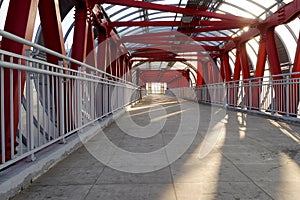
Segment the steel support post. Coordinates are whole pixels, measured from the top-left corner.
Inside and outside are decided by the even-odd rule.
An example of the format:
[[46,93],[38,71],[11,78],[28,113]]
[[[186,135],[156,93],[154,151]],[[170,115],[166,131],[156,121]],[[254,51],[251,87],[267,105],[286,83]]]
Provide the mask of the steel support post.
[[255,74],[255,78],[260,78],[255,80],[252,85],[252,109],[257,110],[261,109],[260,108],[260,96],[262,89],[262,85],[261,85],[263,78],[265,69],[265,65],[267,56],[266,45],[266,38],[265,34],[262,34],[260,40],[259,45],[259,49],[258,54],[256,67]]
[[275,104],[274,109],[283,115],[286,111],[286,99],[284,98],[286,94],[285,90],[287,89],[281,86],[276,84],[279,81],[283,81],[283,77],[281,76],[275,76],[281,74],[282,74],[279,57],[276,45],[274,28],[271,28],[266,31],[266,49],[270,66],[270,70],[272,75],[276,77],[273,78],[273,85],[275,92]]
[[243,43],[239,45],[240,50],[239,48],[241,63],[241,67],[243,76],[243,80],[245,91],[245,105],[248,109],[249,107],[250,98],[249,93],[249,85],[248,87],[249,81],[247,79],[251,78],[250,77],[249,63],[248,58],[246,47],[246,45],[247,44]]
[[[290,98],[289,109],[290,115],[296,117],[298,113],[298,109],[300,98],[300,74],[295,74],[297,75],[292,75],[292,78],[295,80],[291,82],[290,89]],[[297,47],[294,64],[293,67],[292,72],[295,72],[300,73],[300,32],[299,34],[297,46]]]
[[86,63],[91,66],[95,67],[96,69],[98,68],[97,63],[95,43],[95,39],[93,26],[89,23],[88,26],[87,46],[86,53]]
[[236,57],[234,70],[233,79],[234,83],[233,88],[232,103],[236,108],[237,105],[238,97],[239,85],[241,69],[241,62],[240,53],[239,49],[236,49]]
[[[62,29],[60,12],[58,0],[41,0],[43,1],[39,1],[39,7],[38,5],[41,22],[43,36],[44,42],[45,47],[46,47],[56,52],[66,55],[65,47],[64,44],[63,33]],[[55,64],[59,63],[60,58],[54,56],[50,54],[47,54],[47,58],[48,62]]]
[[[87,17],[87,11],[86,4],[79,0],[75,2],[75,18],[74,33],[72,49],[72,58],[85,63],[86,57],[88,28]],[[74,63],[71,63],[71,69],[79,70],[78,69],[80,66]]]

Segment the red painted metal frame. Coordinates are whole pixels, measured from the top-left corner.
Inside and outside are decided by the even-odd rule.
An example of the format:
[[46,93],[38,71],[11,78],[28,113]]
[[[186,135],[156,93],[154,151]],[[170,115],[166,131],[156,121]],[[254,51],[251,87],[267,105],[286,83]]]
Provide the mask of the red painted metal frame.
[[[266,47],[268,58],[270,65],[270,71],[272,75],[277,75],[282,74],[279,57],[276,45],[274,28],[270,28],[266,33]],[[286,105],[285,98],[281,98],[286,95],[286,88],[283,88],[275,84],[274,83],[275,97],[275,103],[274,107],[276,110],[285,112],[287,108],[286,109]],[[283,76],[277,76],[272,79],[276,81],[282,80]],[[284,107],[280,107],[281,104]]]
[[[10,94],[10,90],[8,89],[10,86],[10,70],[4,68],[4,88],[6,88],[4,91],[4,100],[4,111],[0,112],[4,112],[5,124],[5,146],[6,152],[5,159],[7,160],[11,159],[11,155],[16,149],[12,149],[11,143],[14,143],[17,147],[16,136],[19,121],[18,116],[19,109],[18,92],[18,74],[17,70],[13,70],[13,94]],[[39,1],[24,0],[21,4],[19,0],[11,0],[9,6],[4,29],[6,31],[14,34],[18,36],[31,41],[33,36],[33,29],[34,25]],[[1,49],[15,53],[21,55],[25,55],[25,50],[29,49],[29,47],[5,38],[3,38],[1,45]],[[21,87],[20,89],[23,93],[25,84],[25,74],[23,71],[21,74]],[[13,111],[10,111],[10,102],[12,101],[14,106]],[[11,120],[13,120],[12,123],[13,126],[11,128]],[[13,139],[11,136],[11,132],[13,132]],[[0,163],[2,162],[0,159]],[[0,144],[1,147],[1,141]]]
[[89,2],[96,3],[105,3],[117,5],[147,9],[164,11],[167,12],[180,13],[185,14],[191,16],[207,17],[228,20],[232,20],[233,24],[235,22],[255,23],[258,21],[251,19],[245,18],[233,15],[228,14],[224,14],[206,11],[203,11],[195,9],[188,8],[184,8],[173,6],[157,4],[143,1],[127,0],[88,0]]
[[252,23],[238,22],[234,22],[230,20],[218,20],[220,21],[212,20],[200,20],[196,21],[193,21],[189,23],[184,23],[181,21],[134,21],[114,22],[106,22],[105,24],[109,27],[126,27],[137,26],[141,27],[154,26],[161,26],[176,27],[174,26],[186,27],[205,26],[212,26],[216,27],[221,26],[230,26],[235,25],[240,27],[244,27],[254,24]]
[[[181,39],[174,38],[160,37],[152,37],[151,39],[144,37],[135,37],[137,38],[132,37],[130,38],[122,38],[120,41],[120,42],[125,43],[131,43],[150,44],[170,44],[178,42],[178,40],[181,41]],[[227,41],[232,39],[229,37],[194,37],[192,38],[186,38],[186,42],[188,42],[196,44],[195,42],[198,41],[198,42],[205,41]],[[184,42],[184,38],[182,38],[182,42]],[[169,42],[171,43],[166,43]]]
[[193,52],[210,51],[220,51],[220,48],[216,46],[209,46],[186,44],[175,44],[177,45],[171,44],[173,45],[156,45],[158,46],[153,45],[149,47],[145,48],[135,47],[127,48],[128,51],[144,51],[142,52],[153,51],[159,52],[162,51],[167,51],[167,50],[173,53]]
[[103,27],[99,27],[98,25],[97,29],[98,33],[98,46],[97,57],[98,69],[104,71],[105,71],[106,63],[107,63],[106,59],[107,59],[106,53],[107,45],[107,32],[105,28]]
[[88,27],[87,45],[86,54],[86,62],[87,64],[95,67],[96,68],[98,68],[97,63],[95,43],[95,39],[94,32],[93,28],[91,24],[89,24]]
[[168,87],[170,88],[187,87],[188,87],[189,83],[189,70],[168,70],[164,71],[158,70],[137,70],[139,81],[140,86],[142,86],[141,84],[147,83],[150,82],[155,82],[168,83]]
[[[86,4],[81,1],[82,0],[77,0],[75,3],[75,17],[74,34],[73,39],[72,54],[72,58],[82,62],[85,62],[86,57],[87,41],[88,30],[87,15],[87,9]],[[73,69],[78,70],[79,66],[75,63],[71,63],[70,68]]]
[[[183,35],[181,37],[177,35],[174,37],[162,37],[161,35],[157,35],[151,37],[152,40],[163,41],[174,41],[178,40],[178,38],[182,40],[195,41],[225,41],[234,40],[230,37],[190,37],[188,38],[187,36]],[[135,35],[125,36],[121,38],[120,42],[125,43],[136,42],[142,40],[142,41],[147,40],[149,40],[149,36],[146,35],[146,36],[142,34],[143,35]],[[167,36],[172,36],[170,35],[169,35]]]
[[[136,35],[136,37],[137,37],[141,36],[145,38],[146,37],[150,38],[151,37],[157,37],[174,35],[179,36],[180,33],[185,34],[199,33],[204,32],[208,32],[224,30],[235,29],[241,28],[244,26],[240,26],[238,25],[233,24],[230,26],[212,26],[200,28],[192,28],[184,30],[178,31],[165,31],[150,33]],[[183,34],[182,36],[184,36]],[[188,37],[187,35],[186,37]]]
[[[44,41],[44,45],[48,48],[59,53],[66,55],[65,47],[64,44],[63,33],[62,29],[60,12],[58,0],[41,0],[43,1],[39,1],[39,10],[41,22],[42,30]],[[47,54],[47,58],[48,62],[50,62],[54,64],[58,64],[59,60],[60,59],[56,57],[51,55],[52,54]]]
[[221,60],[221,64],[223,72],[221,73],[224,73],[224,79],[227,83],[228,82],[232,80],[231,77],[231,71],[229,63],[229,57],[228,52],[224,52],[223,54],[222,52]]
[[204,85],[204,80],[203,75],[204,77],[203,71],[204,73],[203,67],[203,63],[199,60],[197,63],[197,76],[196,87],[200,87],[200,86]]
[[[267,57],[266,44],[266,39],[265,34],[262,34],[261,38],[260,38],[258,55],[257,60],[256,68],[254,77],[257,78],[263,77],[264,75],[266,61]],[[262,84],[262,78],[260,79],[255,79],[254,83],[253,81],[252,94],[252,107],[255,108],[259,108],[260,99],[260,95],[262,90],[261,82]]]
[[236,51],[236,58],[234,68],[233,78],[234,84],[232,84],[233,88],[233,94],[230,96],[232,97],[231,100],[231,105],[237,105],[238,95],[238,84],[239,83],[235,82],[240,80],[241,68],[241,66],[240,51],[238,48]]
[[[265,20],[259,23],[255,29],[255,27],[251,28],[250,29],[249,31],[234,39],[240,43],[246,42],[255,37],[259,35],[262,32],[259,30],[266,30],[270,28],[275,27],[288,22],[294,19],[299,15],[300,11],[300,0],[295,0],[287,4],[281,8],[273,14],[265,19]],[[236,42],[231,42],[227,43],[224,48],[225,51],[229,51],[235,48],[236,48]]]
[[[42,31],[43,34],[44,44],[46,47],[61,54],[66,55],[66,53],[64,43],[63,33],[62,29],[60,11],[59,4],[58,0],[44,0],[39,2],[39,7],[38,5],[40,15]],[[60,60],[59,58],[50,54],[47,54],[47,61],[54,64],[58,64]],[[60,94],[60,92],[56,92],[57,88],[57,83],[53,83],[50,80],[50,84],[55,86],[54,87],[54,100],[55,98],[56,100],[57,96],[56,94]],[[55,112],[60,112],[59,107],[55,101]],[[62,130],[59,127],[60,126],[59,121],[60,123],[60,115],[58,115],[58,120],[57,126],[58,126],[58,130]],[[66,95],[64,99],[68,98]],[[66,64],[63,66],[67,67]],[[59,134],[63,134],[65,133],[61,133]],[[58,99],[60,99],[59,96]]]

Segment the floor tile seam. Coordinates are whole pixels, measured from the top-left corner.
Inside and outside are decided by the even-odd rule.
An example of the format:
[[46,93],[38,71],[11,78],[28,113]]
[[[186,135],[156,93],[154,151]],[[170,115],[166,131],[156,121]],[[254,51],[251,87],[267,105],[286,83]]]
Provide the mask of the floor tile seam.
[[270,194],[261,187],[254,181],[256,180],[254,180],[244,172],[231,160],[225,155],[222,153],[221,153],[224,158],[228,161],[241,173],[247,178],[258,188],[262,191],[269,197],[273,200],[275,200],[275,198],[273,198],[271,194]]

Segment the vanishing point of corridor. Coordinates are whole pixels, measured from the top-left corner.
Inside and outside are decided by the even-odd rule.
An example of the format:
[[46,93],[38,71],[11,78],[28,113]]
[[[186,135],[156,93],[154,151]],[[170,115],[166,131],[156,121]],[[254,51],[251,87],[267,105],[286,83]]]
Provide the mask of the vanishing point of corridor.
[[[300,195],[300,174],[299,133],[300,127],[257,116],[233,112],[161,95],[151,95],[146,97],[115,122],[81,147],[32,183],[32,185],[13,198],[14,200],[67,199],[77,200],[81,199],[120,200],[188,200],[221,199],[297,199]],[[124,152],[130,154],[127,160],[121,156]],[[114,147],[105,142],[106,136],[111,141]],[[149,162],[151,152],[155,152],[153,161]],[[139,155],[145,155],[141,160],[136,160]],[[185,123],[183,129],[180,123]],[[192,137],[192,145],[189,144]],[[216,117],[214,113],[219,113]]]

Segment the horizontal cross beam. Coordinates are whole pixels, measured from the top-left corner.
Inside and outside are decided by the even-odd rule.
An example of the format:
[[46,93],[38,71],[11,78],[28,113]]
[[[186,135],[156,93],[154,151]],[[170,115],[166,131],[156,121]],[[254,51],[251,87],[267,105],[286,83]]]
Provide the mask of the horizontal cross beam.
[[140,27],[157,26],[167,26],[172,27],[176,26],[181,27],[179,26],[186,27],[205,26],[236,26],[243,27],[251,25],[251,23],[239,22],[232,21],[226,20],[213,21],[211,20],[200,20],[196,21],[193,21],[189,23],[184,23],[181,21],[136,21],[116,22],[110,22],[104,23],[109,27],[129,27],[136,26]]
[[89,2],[100,3],[106,3],[110,4],[117,5],[132,7],[147,9],[156,10],[167,12],[178,13],[184,14],[190,16],[196,16],[221,19],[227,20],[231,20],[234,22],[240,22],[255,23],[258,21],[256,20],[242,17],[229,14],[224,14],[207,11],[198,10],[190,8],[185,8],[167,5],[165,5],[153,3],[143,1],[129,0],[88,0]]

